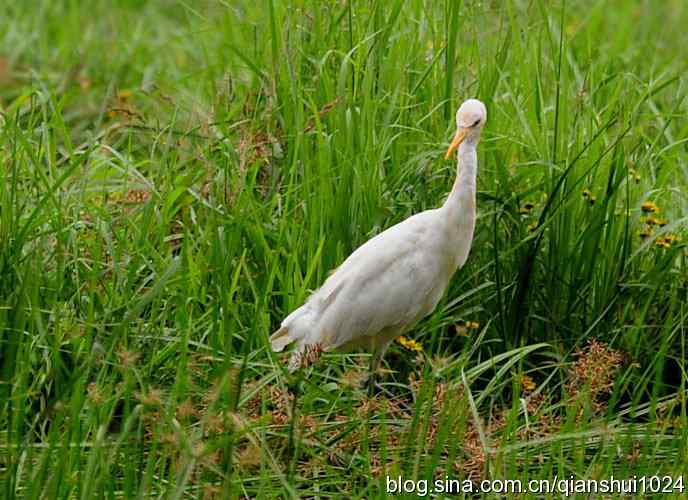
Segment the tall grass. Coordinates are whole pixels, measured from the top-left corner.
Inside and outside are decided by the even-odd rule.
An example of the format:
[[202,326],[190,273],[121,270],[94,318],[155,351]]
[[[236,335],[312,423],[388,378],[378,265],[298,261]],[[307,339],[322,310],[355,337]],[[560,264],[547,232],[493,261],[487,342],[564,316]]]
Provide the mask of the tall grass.
[[[0,494],[1,498],[186,497],[385,497],[385,476],[480,478],[622,477],[686,473],[686,375],[688,171],[685,38],[688,10],[683,2],[473,2],[402,0],[387,2],[220,2],[52,2],[37,0],[0,5]],[[381,394],[370,400],[359,387],[367,355],[331,354],[295,377],[285,372],[282,358],[269,352],[267,336],[360,243],[409,215],[440,204],[451,186],[456,166],[440,159],[453,130],[453,111],[468,96],[483,99],[490,113],[479,151],[478,222],[471,255],[435,312],[411,332],[423,352],[411,352],[396,343],[387,357]]]

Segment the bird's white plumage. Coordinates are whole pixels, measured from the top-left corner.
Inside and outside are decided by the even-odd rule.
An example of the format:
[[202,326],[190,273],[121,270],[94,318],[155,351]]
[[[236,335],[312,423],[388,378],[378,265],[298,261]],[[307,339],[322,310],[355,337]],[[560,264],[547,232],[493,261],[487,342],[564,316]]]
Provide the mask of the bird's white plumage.
[[272,350],[280,351],[294,340],[297,344],[290,362],[290,370],[300,367],[302,352],[312,345],[324,350],[349,350],[361,348],[372,350],[377,359],[381,358],[389,343],[434,310],[456,269],[464,264],[471,246],[475,220],[475,181],[477,165],[476,148],[480,133],[486,119],[486,110],[481,102],[473,99],[464,102],[457,112],[457,133],[448,154],[458,146],[458,174],[451,193],[443,206],[417,214],[391,227],[369,240],[350,255],[307,300],[305,304],[288,315],[271,338]]

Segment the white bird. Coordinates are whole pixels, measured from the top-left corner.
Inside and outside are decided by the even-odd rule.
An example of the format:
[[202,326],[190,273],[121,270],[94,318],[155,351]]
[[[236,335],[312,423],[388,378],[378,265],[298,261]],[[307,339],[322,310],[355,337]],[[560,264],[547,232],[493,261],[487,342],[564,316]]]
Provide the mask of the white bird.
[[457,175],[451,192],[442,206],[416,214],[375,236],[352,253],[300,307],[287,316],[270,338],[272,350],[280,353],[290,342],[296,342],[296,347],[289,361],[289,369],[292,373],[301,366],[304,354],[310,351],[349,351],[362,348],[372,351],[371,374],[375,374],[378,365],[390,343],[432,312],[443,295],[451,277],[466,261],[471,247],[476,217],[477,144],[488,114],[484,104],[475,98],[463,102],[456,114],[457,131],[445,155],[446,161],[457,148]]

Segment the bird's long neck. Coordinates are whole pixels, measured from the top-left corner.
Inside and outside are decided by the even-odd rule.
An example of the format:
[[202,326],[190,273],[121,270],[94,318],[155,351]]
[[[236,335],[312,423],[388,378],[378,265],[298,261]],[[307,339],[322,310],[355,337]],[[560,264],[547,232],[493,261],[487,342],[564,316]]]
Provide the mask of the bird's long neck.
[[476,185],[477,163],[476,143],[465,141],[459,146],[457,165],[458,172],[451,192],[440,210],[445,211],[447,251],[449,269],[452,274],[459,267],[463,266],[467,259],[472,243],[476,217]]
[[476,143],[470,141],[464,141],[458,149],[457,174],[452,190],[444,204],[442,209],[446,211],[453,222],[462,226],[466,225],[470,225],[471,229],[471,237],[476,213],[476,203],[475,199],[476,193],[477,159]]

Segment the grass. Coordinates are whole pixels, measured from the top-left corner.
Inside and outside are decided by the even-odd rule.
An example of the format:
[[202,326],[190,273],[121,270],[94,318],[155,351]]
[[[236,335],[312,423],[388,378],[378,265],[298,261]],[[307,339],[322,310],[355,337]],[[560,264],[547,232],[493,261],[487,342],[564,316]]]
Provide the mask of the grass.
[[[527,479],[628,477],[687,473],[686,338],[688,319],[688,144],[686,59],[688,8],[679,0],[652,3],[583,1],[426,2],[172,1],[33,2],[0,5],[0,497],[39,498],[385,497],[386,478]],[[370,400],[359,386],[368,355],[329,354],[298,376],[286,374],[282,357],[268,352],[268,334],[360,243],[409,215],[441,204],[452,183],[456,166],[440,160],[453,131],[453,112],[467,96],[485,101],[490,115],[479,150],[478,219],[472,252],[435,312],[410,333],[420,352],[395,344],[387,355],[382,394]]]

